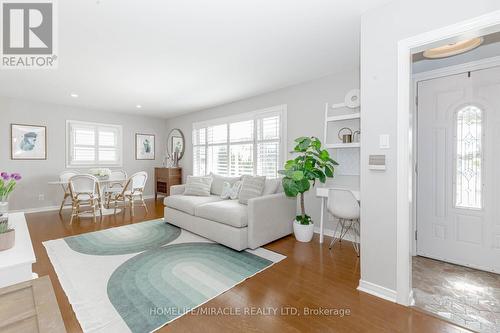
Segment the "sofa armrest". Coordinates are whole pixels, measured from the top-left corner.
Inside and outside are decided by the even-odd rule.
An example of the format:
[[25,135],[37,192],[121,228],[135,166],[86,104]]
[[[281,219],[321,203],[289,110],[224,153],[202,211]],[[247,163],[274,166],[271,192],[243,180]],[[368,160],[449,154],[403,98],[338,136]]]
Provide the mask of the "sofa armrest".
[[297,208],[296,199],[287,197],[284,193],[279,193],[250,199],[248,202],[248,246],[253,249],[268,243],[292,233],[292,223],[296,216]]
[[185,185],[183,184],[181,185],[172,185],[170,188],[170,195],[176,195],[183,194],[185,190]]

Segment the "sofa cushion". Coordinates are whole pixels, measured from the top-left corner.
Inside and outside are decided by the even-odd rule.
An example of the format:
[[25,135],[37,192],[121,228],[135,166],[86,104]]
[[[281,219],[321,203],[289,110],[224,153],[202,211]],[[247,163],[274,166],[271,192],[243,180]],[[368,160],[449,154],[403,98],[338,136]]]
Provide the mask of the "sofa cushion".
[[277,178],[273,179],[266,179],[264,189],[262,195],[266,195],[275,194],[278,190],[278,188],[281,183],[281,179]]
[[222,194],[223,187],[225,182],[228,182],[231,186],[235,183],[241,179],[241,177],[228,177],[215,174],[211,173],[210,175],[212,178],[211,188],[210,190],[211,194],[220,195]]
[[235,227],[239,228],[248,226],[248,217],[247,213],[248,207],[234,200],[224,200],[216,202],[204,204],[196,207],[195,210],[195,215],[199,217],[214,221]]
[[243,204],[248,204],[248,200],[257,197],[262,196],[265,184],[266,176],[254,176],[244,175],[243,177],[241,189],[239,195],[239,202]]
[[181,195],[173,195],[165,197],[164,201],[164,205],[168,207],[176,209],[182,211],[191,215],[195,215],[195,208],[200,205],[223,200],[218,196],[213,195],[211,196],[192,196],[180,194]]
[[213,179],[211,176],[187,176],[187,182],[186,180],[184,195],[199,196],[210,196],[210,190]]
[[234,200],[238,199],[241,188],[242,182],[241,180],[239,181],[238,181],[233,185],[231,189],[229,198],[232,200]]

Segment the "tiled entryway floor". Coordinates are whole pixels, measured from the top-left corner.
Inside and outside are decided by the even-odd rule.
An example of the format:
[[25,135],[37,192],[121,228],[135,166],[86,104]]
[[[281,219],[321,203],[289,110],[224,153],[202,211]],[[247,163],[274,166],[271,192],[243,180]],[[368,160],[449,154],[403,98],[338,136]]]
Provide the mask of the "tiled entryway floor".
[[444,262],[417,256],[413,258],[413,283],[415,306],[445,318],[454,323],[478,332],[495,333],[500,333],[500,275],[473,269]]

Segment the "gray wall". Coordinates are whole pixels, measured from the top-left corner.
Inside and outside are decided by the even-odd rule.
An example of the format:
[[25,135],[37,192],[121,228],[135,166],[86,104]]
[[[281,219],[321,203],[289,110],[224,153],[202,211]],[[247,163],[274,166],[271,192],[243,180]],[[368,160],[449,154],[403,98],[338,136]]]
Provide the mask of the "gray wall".
[[[153,194],[153,166],[161,166],[164,155],[166,138],[165,131],[165,120],[146,117],[99,111],[95,111],[65,106],[55,105],[4,98],[0,98],[0,171],[21,172],[23,179],[9,199],[9,209],[15,210],[44,207],[59,205],[61,201],[62,191],[59,186],[47,185],[48,181],[57,180],[58,174],[65,169],[66,161],[66,134],[65,130],[66,120],[76,120],[118,124],[123,126],[123,168],[130,174],[143,170],[148,172],[149,176],[147,187],[147,194]],[[47,160],[33,161],[10,160],[10,123],[17,123],[47,126]],[[156,135],[156,161],[135,160],[135,132],[144,133],[151,133]],[[44,194],[45,200],[39,200],[39,194]]]
[[[500,2],[496,0],[463,1],[449,0],[436,1],[432,0],[411,1],[401,0],[370,11],[364,14],[361,21],[361,59],[360,64],[362,100],[362,113],[361,124],[363,131],[361,142],[361,196],[363,202],[361,206],[361,279],[392,290],[396,291],[397,248],[396,192],[398,159],[401,163],[407,163],[407,156],[398,157],[396,137],[397,129],[397,91],[398,87],[397,74],[398,63],[397,56],[397,44],[399,40],[452,24],[500,9]],[[367,170],[368,154],[387,154],[387,170],[383,172],[375,172]],[[379,134],[390,134],[391,150],[379,150]]]
[[[186,138],[186,149],[184,157],[181,161],[184,177],[192,173],[192,144],[191,135],[193,122],[201,121],[256,110],[282,104],[287,104],[287,131],[288,151],[293,147],[293,140],[300,136],[316,136],[322,140],[323,134],[324,108],[325,102],[334,103],[342,102],[347,91],[358,86],[359,82],[357,69],[307,82],[269,93],[246,99],[237,102],[168,119],[167,124],[168,131],[174,128],[181,128]],[[310,191],[306,198],[306,209],[316,223],[319,223],[320,215],[320,201],[314,196],[314,191]],[[336,182],[342,182],[359,188],[359,177],[337,176]],[[327,224],[327,228],[333,227]]]

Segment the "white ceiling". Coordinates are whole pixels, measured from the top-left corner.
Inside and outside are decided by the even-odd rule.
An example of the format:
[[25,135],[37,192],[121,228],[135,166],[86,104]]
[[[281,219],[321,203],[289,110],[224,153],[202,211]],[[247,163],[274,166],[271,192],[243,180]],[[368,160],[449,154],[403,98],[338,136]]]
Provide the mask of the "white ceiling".
[[[168,117],[234,101],[337,72],[358,67],[359,29],[360,13],[390,1],[385,0],[175,0],[73,0],[58,2],[58,14],[59,68],[54,70],[5,70],[0,72],[0,95],[17,98],[112,111]],[[79,94],[79,98],[71,98],[71,93]],[[143,106],[139,111],[136,107],[137,103]]]

